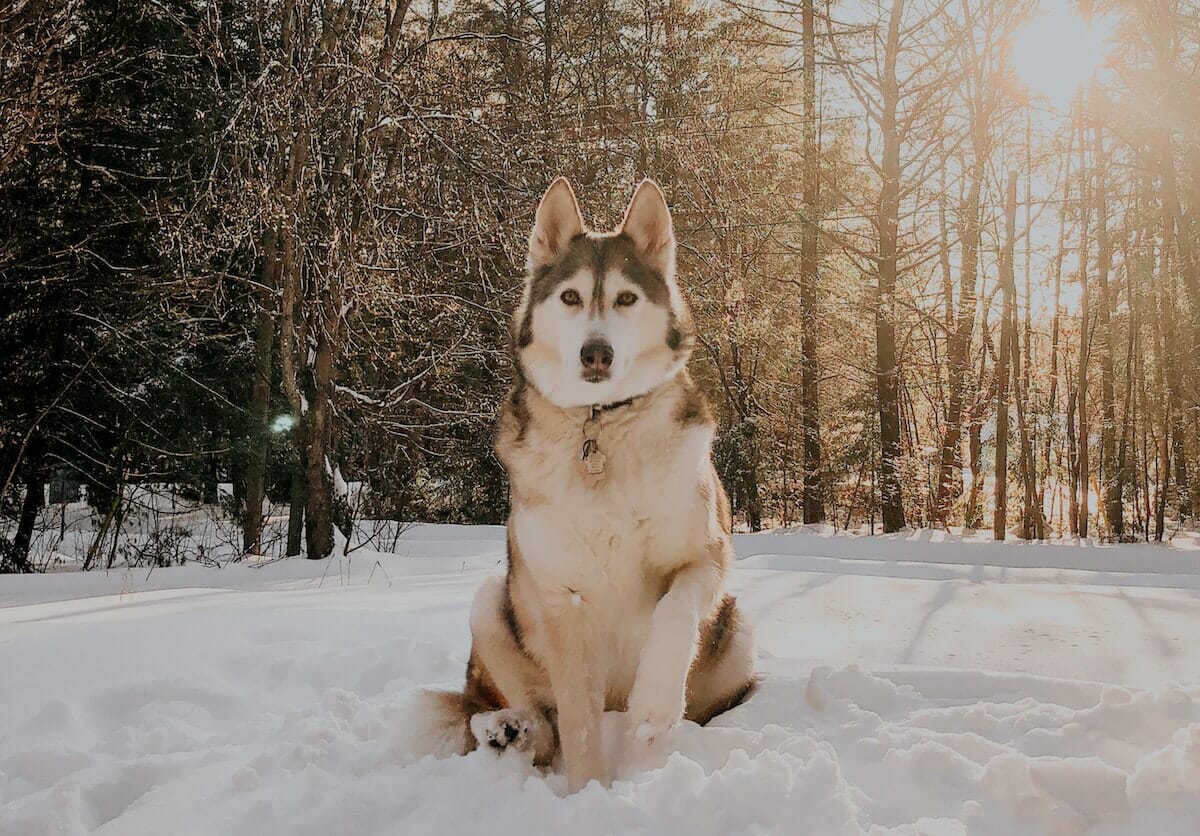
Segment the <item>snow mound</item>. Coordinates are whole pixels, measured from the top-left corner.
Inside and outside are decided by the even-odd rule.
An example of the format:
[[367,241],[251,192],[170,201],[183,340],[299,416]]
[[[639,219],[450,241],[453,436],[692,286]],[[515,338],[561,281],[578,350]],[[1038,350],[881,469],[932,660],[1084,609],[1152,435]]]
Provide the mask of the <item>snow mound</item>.
[[[1168,667],[1195,671],[1200,650],[1175,643],[1163,626],[1200,628],[1200,607],[1190,587],[1140,576],[1136,587],[1031,575],[975,580],[950,571],[946,552],[934,564],[831,573],[778,556],[801,557],[806,534],[773,537],[771,556],[734,569],[733,584],[765,636],[762,683],[748,702],[702,728],[686,722],[648,745],[627,736],[624,715],[608,714],[603,733],[615,781],[567,796],[563,777],[489,750],[447,757],[453,739],[422,739],[437,708],[424,689],[459,685],[468,646],[467,616],[469,597],[494,561],[494,532],[420,527],[403,557],[371,555],[352,564],[288,562],[255,570],[182,568],[143,573],[21,579],[0,614],[0,834],[59,834],[506,834],[1194,834],[1200,817],[1200,681],[1151,675]],[[1158,668],[1130,668],[1136,687],[1112,665],[1029,638],[1025,627],[1045,617],[1047,599],[1063,605],[1054,617],[1086,623],[1088,603],[1120,592],[1125,615],[1110,627],[1165,653]],[[870,618],[877,634],[899,633],[894,654],[855,665],[855,646],[839,639]],[[940,625],[942,635],[956,635],[956,664],[930,664],[909,651]],[[1010,619],[989,633],[967,622],[984,604]],[[935,619],[926,610],[930,600],[942,602]],[[1179,577],[1172,558],[1162,578]],[[1174,620],[1156,622],[1162,604]]]

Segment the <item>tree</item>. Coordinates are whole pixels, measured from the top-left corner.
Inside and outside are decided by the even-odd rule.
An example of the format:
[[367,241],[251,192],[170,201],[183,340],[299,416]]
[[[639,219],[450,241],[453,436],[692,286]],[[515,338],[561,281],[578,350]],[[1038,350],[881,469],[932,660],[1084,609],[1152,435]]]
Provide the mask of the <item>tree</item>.
[[816,18],[813,0],[804,0],[802,11],[803,69],[803,203],[807,216],[801,232],[800,297],[802,331],[800,372],[803,491],[803,522],[819,523],[825,520],[824,504],[821,493],[822,487],[819,394],[820,366],[818,356],[819,331],[818,300],[820,181],[821,162],[817,137],[818,119],[816,89]]
[[876,282],[872,309],[875,321],[875,369],[880,441],[880,491],[884,532],[897,531],[906,524],[901,472],[901,368],[896,348],[897,283],[912,261],[920,261],[932,240],[920,234],[906,243],[901,235],[902,221],[911,219],[921,186],[935,174],[928,151],[939,146],[954,70],[944,58],[955,48],[947,23],[948,0],[940,0],[924,5],[907,5],[905,0],[892,0],[889,6],[874,9],[875,18],[866,29],[870,47],[851,57],[837,50],[839,68],[864,111],[869,126],[878,130],[878,160],[871,130],[867,133],[866,153],[879,188],[872,223],[875,242],[873,252],[863,251],[869,260]]

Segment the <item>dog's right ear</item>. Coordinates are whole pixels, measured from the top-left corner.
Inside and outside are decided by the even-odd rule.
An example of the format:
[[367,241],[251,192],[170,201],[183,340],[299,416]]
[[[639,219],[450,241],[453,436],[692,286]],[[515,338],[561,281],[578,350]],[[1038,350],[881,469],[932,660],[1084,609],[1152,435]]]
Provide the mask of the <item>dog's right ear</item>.
[[584,231],[584,224],[575,196],[566,178],[560,177],[554,180],[542,198],[536,211],[534,227],[530,237],[526,265],[528,273],[531,277],[541,268],[552,263],[562,255],[570,240]]

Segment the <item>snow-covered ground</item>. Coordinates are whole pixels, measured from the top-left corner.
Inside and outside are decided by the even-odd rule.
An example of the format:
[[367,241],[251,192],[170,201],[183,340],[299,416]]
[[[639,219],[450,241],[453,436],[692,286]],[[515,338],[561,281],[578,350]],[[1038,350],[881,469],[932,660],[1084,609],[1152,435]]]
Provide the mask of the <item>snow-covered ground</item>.
[[459,684],[468,647],[467,604],[480,579],[503,566],[501,529],[418,525],[404,536],[394,556],[361,551],[329,561],[61,574],[0,578],[0,834],[262,834],[647,833],[1196,834],[1200,823],[1200,541],[1180,537],[1173,547],[973,543],[924,532],[873,539],[791,532],[740,536],[732,585],[759,631],[764,682],[749,702],[702,729],[687,723],[650,751],[623,749],[619,715],[607,724],[617,781],[564,798],[564,781],[485,750],[463,757],[418,759],[412,745],[416,688]]

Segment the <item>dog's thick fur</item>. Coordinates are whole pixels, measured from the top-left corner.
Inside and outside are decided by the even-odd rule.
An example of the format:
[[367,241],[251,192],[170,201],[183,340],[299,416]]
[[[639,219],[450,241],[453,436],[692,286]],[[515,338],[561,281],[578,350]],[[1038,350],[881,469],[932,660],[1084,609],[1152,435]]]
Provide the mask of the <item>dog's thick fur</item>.
[[[701,724],[742,701],[753,686],[753,635],[722,586],[732,558],[730,505],[710,460],[714,423],[707,405],[684,368],[694,342],[691,317],[674,276],[675,239],[666,202],[655,183],[641,183],[618,231],[602,235],[586,230],[569,184],[561,178],[550,187],[538,209],[529,249],[525,295],[513,323],[518,379],[500,414],[496,450],[511,479],[507,576],[486,582],[476,595],[471,614],[472,648],[463,695],[445,695],[445,707],[458,717],[467,750],[480,744],[524,751],[538,764],[548,764],[561,752],[571,792],[592,780],[609,781],[599,734],[604,710],[627,710],[632,740],[650,740],[685,717]],[[588,418],[590,433],[605,458],[602,473],[590,473],[581,457]],[[598,339],[609,347],[610,366],[587,364],[587,346]]]

